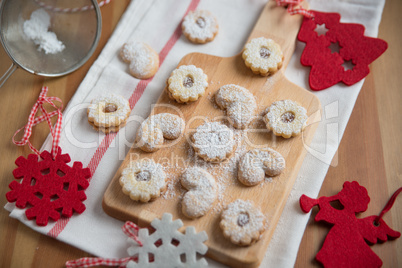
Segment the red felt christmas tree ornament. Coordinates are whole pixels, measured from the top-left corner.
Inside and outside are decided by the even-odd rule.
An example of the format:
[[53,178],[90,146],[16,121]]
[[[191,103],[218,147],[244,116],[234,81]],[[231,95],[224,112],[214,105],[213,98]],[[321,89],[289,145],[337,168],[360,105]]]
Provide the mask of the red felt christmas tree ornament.
[[[18,167],[13,171],[14,179],[9,185],[10,191],[6,193],[6,197],[9,202],[15,202],[18,208],[26,208],[25,214],[29,220],[36,219],[36,224],[40,226],[44,226],[48,224],[49,219],[56,221],[61,217],[71,217],[73,212],[82,213],[85,209],[83,202],[86,198],[85,189],[90,185],[88,180],[91,176],[89,168],[83,168],[82,162],[74,162],[72,166],[67,165],[72,160],[68,154],[62,154],[62,149],[58,146],[60,138],[62,119],[61,107],[60,109],[52,102],[55,100],[61,103],[60,99],[56,97],[47,97],[48,87],[43,87],[38,99],[31,111],[27,125],[16,132],[13,138],[14,144],[21,146],[27,144],[34,153],[25,158],[21,156],[14,161]],[[53,139],[51,153],[45,150],[41,153],[33,147],[29,140],[32,133],[32,127],[40,123],[46,120],[51,130],[51,134]],[[46,103],[57,109],[49,114],[42,105]],[[15,136],[24,128],[24,135],[21,141],[16,141]],[[56,124],[53,128],[51,122],[51,117],[56,115],[58,116]],[[43,114],[35,117],[39,109]]]
[[[328,197],[323,196],[317,199],[310,198],[304,195],[300,196],[300,205],[303,212],[308,213],[314,206],[318,206],[319,210],[315,217],[315,221],[323,221],[332,225],[331,229],[326,237],[322,247],[315,258],[326,267],[382,267],[382,260],[372,251],[367,242],[373,244],[378,243],[379,240],[383,242],[388,240],[388,238],[396,238],[400,237],[400,233],[391,229],[385,222],[382,217],[392,206],[398,194],[402,191],[402,187],[395,192],[379,216],[370,216],[363,218],[356,218],[356,213],[364,212],[367,208],[370,200],[366,188],[354,181],[344,183],[343,188],[338,194]],[[340,206],[331,205],[335,202],[339,202]]]
[[310,10],[312,17],[305,16],[298,35],[298,40],[306,43],[300,61],[303,66],[311,66],[311,70],[309,76],[309,83],[312,90],[322,90],[341,82],[349,86],[361,80],[369,74],[369,65],[383,53],[387,48],[387,43],[381,39],[364,36],[365,27],[360,24],[340,23],[341,16],[337,13],[327,13]]

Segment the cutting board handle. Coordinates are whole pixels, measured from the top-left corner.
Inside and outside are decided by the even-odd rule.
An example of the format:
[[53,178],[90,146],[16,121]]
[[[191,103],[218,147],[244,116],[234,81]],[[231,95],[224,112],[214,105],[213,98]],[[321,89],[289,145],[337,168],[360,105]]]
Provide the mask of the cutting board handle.
[[[303,15],[290,15],[287,11],[285,7],[277,6],[275,0],[269,0],[265,6],[247,41],[247,42],[254,38],[261,37],[271,38],[280,45],[284,54],[284,61],[283,66],[286,67],[295,49],[297,35],[303,19]],[[308,4],[305,0],[302,4],[303,8],[308,8]]]

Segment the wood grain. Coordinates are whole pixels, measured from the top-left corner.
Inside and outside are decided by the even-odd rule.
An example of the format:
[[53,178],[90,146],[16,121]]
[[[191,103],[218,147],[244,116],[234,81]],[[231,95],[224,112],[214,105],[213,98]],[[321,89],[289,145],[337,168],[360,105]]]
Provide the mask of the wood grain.
[[[396,25],[402,23],[402,19],[398,12],[402,7],[402,1],[394,0],[388,0],[385,5],[382,19],[379,29],[379,37],[388,42],[389,48],[384,54],[371,65],[371,72],[367,77],[359,96],[338,150],[338,165],[330,167],[320,192],[318,196],[329,196],[337,193],[341,188],[344,181],[356,180],[367,189],[371,199],[367,211],[357,217],[363,217],[371,215],[378,215],[390,197],[402,184],[402,158],[401,154],[402,142],[400,135],[402,128],[402,121],[397,113],[402,99],[402,93],[400,89],[402,65],[398,60],[402,55],[400,48],[402,41],[402,36]],[[314,223],[314,218],[318,210],[315,208],[312,213],[301,243],[295,267],[320,267],[320,265],[314,258],[321,246],[330,228],[326,225]],[[383,267],[402,267],[401,251],[402,247],[402,238],[372,246],[373,251],[383,260]],[[398,197],[393,207],[384,217],[385,221],[395,230],[402,231],[402,198]]]
[[[378,35],[389,43],[388,51],[371,65],[371,74],[367,77],[338,151],[338,164],[330,168],[319,195],[331,195],[339,191],[340,185],[347,179],[355,179],[364,184],[370,194],[371,200],[368,213],[377,214],[394,190],[402,185],[402,157],[401,153],[402,143],[400,136],[402,129],[402,120],[400,120],[400,104],[402,100],[402,92],[399,87],[402,83],[402,69],[400,44],[402,44],[402,37],[400,33],[402,0],[386,0],[385,7]],[[49,95],[59,97],[67,104],[111,34],[130,0],[111,1],[111,3],[101,8],[103,28],[100,43],[95,53],[85,65],[70,75],[60,78],[46,79],[29,74],[21,70],[17,70],[7,83],[0,89],[0,118],[5,124],[0,129],[1,138],[0,145],[2,154],[0,164],[1,188],[0,187],[1,205],[7,203],[4,197],[12,178],[11,172],[15,167],[14,160],[20,155],[28,155],[31,151],[26,147],[17,147],[11,143],[11,138],[15,131],[26,123],[29,111],[36,99],[43,84],[50,86]],[[6,210],[0,209],[0,267],[64,267],[67,260],[90,256],[90,254],[51,238],[37,233],[18,221],[9,217]],[[314,261],[314,257],[320,247],[329,229],[325,226],[313,224],[311,217],[300,247],[295,267],[306,267],[319,266]],[[384,262],[384,267],[402,267],[402,238],[397,240],[376,245],[372,247]],[[395,230],[402,231],[402,203],[399,197],[393,208],[385,215],[385,219]],[[49,133],[46,127],[38,126],[30,140],[39,148]],[[0,73],[4,72],[11,63],[2,48],[0,48]],[[382,162],[382,166],[376,171],[378,162]]]
[[[139,223],[148,224],[156,217],[160,218],[166,212],[172,213],[173,218],[181,218],[186,226],[193,226],[198,230],[205,230],[209,238],[206,244],[209,248],[207,256],[227,265],[239,267],[257,267],[262,260],[268,245],[306,153],[304,146],[310,143],[318,124],[313,124],[304,130],[299,137],[288,139],[278,138],[268,132],[263,133],[254,131],[252,126],[247,130],[243,130],[241,136],[245,135],[238,147],[246,146],[248,150],[258,147],[269,147],[273,148],[282,154],[286,160],[286,169],[282,174],[262,186],[246,187],[239,183],[234,173],[229,174],[222,167],[225,163],[215,165],[210,172],[217,177],[224,177],[225,185],[224,196],[222,202],[223,206],[238,199],[251,200],[258,205],[267,218],[268,226],[261,240],[249,247],[241,247],[234,245],[224,238],[219,226],[220,216],[220,211],[212,211],[200,218],[193,220],[188,219],[180,211],[180,186],[175,187],[174,198],[159,198],[152,202],[144,204],[132,201],[129,197],[122,192],[119,180],[123,169],[127,167],[133,159],[152,159],[156,162],[163,164],[166,159],[180,159],[184,161],[169,161],[167,165],[176,166],[167,173],[168,178],[176,185],[184,169],[193,165],[197,158],[190,157],[188,151],[189,138],[193,130],[205,121],[215,121],[224,117],[223,111],[214,107],[213,101],[207,96],[214,96],[220,86],[228,84],[235,84],[246,88],[257,97],[260,113],[273,102],[278,100],[289,99],[294,100],[307,109],[310,122],[316,122],[321,107],[318,98],[310,92],[297,86],[286,79],[283,70],[267,78],[255,75],[246,67],[240,54],[233,57],[225,58],[196,53],[185,56],[178,65],[195,65],[203,70],[208,76],[210,84],[207,89],[204,96],[196,102],[185,104],[179,104],[169,99],[167,92],[163,91],[152,113],[156,114],[164,112],[176,113],[177,110],[187,124],[185,134],[171,145],[150,154],[142,151],[134,145],[127,155],[106,191],[103,201],[103,208],[110,216],[123,220],[129,220]],[[295,47],[296,36],[302,19],[285,15],[286,10],[277,8],[275,2],[269,2],[264,9],[249,38],[262,37],[271,38],[280,43],[286,59],[290,59]]]

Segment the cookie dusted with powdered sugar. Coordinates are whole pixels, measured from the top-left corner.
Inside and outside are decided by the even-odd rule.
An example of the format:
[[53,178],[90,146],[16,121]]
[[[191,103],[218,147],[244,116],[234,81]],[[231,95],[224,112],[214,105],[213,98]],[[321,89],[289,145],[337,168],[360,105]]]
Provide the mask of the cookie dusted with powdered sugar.
[[284,57],[281,49],[279,45],[274,40],[262,37],[258,38],[255,38],[246,44],[242,54],[245,64],[248,67],[255,73],[263,76],[267,76],[272,74],[278,71],[282,66]]
[[266,110],[263,119],[268,129],[273,131],[276,136],[281,136],[285,138],[290,138],[290,137],[299,135],[305,127],[308,118],[306,109],[295,102],[291,100],[283,100],[272,103]]
[[222,212],[221,216],[220,227],[223,231],[223,235],[227,238],[233,243],[237,245],[244,246],[248,246],[260,239],[261,234],[265,231],[265,217],[259,209],[253,205],[250,201],[246,201],[239,199],[228,205],[226,209]]
[[247,186],[251,186],[256,185],[262,182],[266,175],[271,177],[279,175],[283,171],[285,167],[285,160],[282,155],[278,152],[270,148],[264,148],[260,149],[254,149],[249,151],[241,157],[238,166],[238,178],[240,182]]
[[203,44],[212,41],[218,33],[219,28],[217,20],[214,15],[210,12],[206,10],[198,10],[194,11],[190,11],[184,18],[182,24],[182,31],[185,36],[189,40],[194,43]]
[[256,101],[254,95],[247,90],[247,89],[237,85],[229,84],[221,87],[218,91],[215,97],[216,102],[220,108],[226,110],[226,113],[229,118],[229,122],[236,128],[241,129],[245,129],[252,120],[256,113],[257,106]]
[[146,152],[154,152],[160,149],[164,142],[164,138],[171,140],[179,138],[184,131],[185,123],[183,119],[176,115],[168,113],[160,113],[149,117],[142,123],[137,133],[136,142],[140,149]]
[[166,175],[161,165],[156,163],[151,159],[142,159],[135,161],[131,161],[123,171],[119,180],[123,193],[130,196],[133,201],[148,202],[155,199],[160,196],[160,194],[166,190]]
[[169,97],[173,99],[179,103],[183,103],[192,102],[197,100],[204,95],[205,91],[208,86],[208,78],[201,68],[197,68],[196,66],[192,65],[182,65],[173,71],[167,81],[166,89]]
[[198,156],[209,162],[220,162],[230,157],[235,150],[236,146],[234,139],[234,134],[232,130],[226,126],[218,122],[208,122],[199,126],[194,133],[191,138],[191,145]]
[[123,45],[120,51],[120,56],[124,62],[129,63],[129,71],[131,75],[139,79],[147,79],[153,77],[157,71],[159,67],[159,56],[157,52],[151,47],[147,44],[142,42],[128,42]]
[[109,94],[102,95],[92,100],[90,104],[87,109],[88,121],[93,126],[95,130],[102,131],[105,133],[116,132],[122,127],[126,124],[127,119],[131,111],[129,103],[124,97],[113,93],[107,93]]
[[205,215],[212,207],[214,203],[217,198],[217,185],[215,180],[213,176],[205,170],[201,168],[197,167],[190,167],[183,173],[180,179],[181,184],[184,188],[188,190],[184,196],[181,203],[182,205],[182,210],[183,214],[190,218],[197,218]]

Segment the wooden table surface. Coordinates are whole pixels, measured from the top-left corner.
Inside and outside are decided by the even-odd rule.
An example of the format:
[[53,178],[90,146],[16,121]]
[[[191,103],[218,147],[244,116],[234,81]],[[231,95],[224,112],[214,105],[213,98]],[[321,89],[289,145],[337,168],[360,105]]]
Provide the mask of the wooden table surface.
[[[320,191],[319,196],[336,194],[341,188],[344,181],[355,180],[367,188],[371,200],[367,211],[358,216],[361,217],[378,214],[394,191],[402,185],[402,140],[400,136],[402,132],[402,118],[400,114],[402,97],[402,52],[401,48],[402,37],[399,25],[402,25],[402,0],[387,0],[379,30],[379,37],[387,41],[389,45],[388,50],[371,65],[371,72],[366,79],[343,137],[336,157],[330,168]],[[25,124],[30,111],[43,84],[49,86],[49,96],[58,96],[66,105],[86,75],[88,70],[103,48],[130,0],[119,0],[102,7],[103,26],[101,40],[95,53],[85,65],[73,73],[61,78],[44,78],[32,75],[22,70],[18,69],[0,90],[0,120],[4,123],[0,130],[0,174],[1,182],[0,193],[1,207],[6,203],[5,194],[8,190],[8,184],[13,180],[12,171],[15,167],[14,160],[21,155],[26,156],[31,153],[28,146],[20,147],[13,145],[11,139],[15,131]],[[68,260],[89,256],[90,254],[46,236],[39,234],[18,221],[9,217],[6,209],[0,209],[0,267],[64,267],[64,263]],[[295,267],[320,266],[314,259],[329,230],[328,226],[315,223],[313,218],[318,210],[314,209],[302,239]],[[384,267],[402,267],[402,238],[372,246],[373,251],[384,261]],[[384,216],[385,221],[395,230],[402,231],[402,198],[398,197],[391,211]],[[47,127],[37,127],[30,140],[39,149],[48,134]],[[4,73],[11,63],[3,49],[0,47],[0,73]]]

